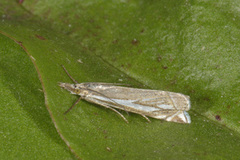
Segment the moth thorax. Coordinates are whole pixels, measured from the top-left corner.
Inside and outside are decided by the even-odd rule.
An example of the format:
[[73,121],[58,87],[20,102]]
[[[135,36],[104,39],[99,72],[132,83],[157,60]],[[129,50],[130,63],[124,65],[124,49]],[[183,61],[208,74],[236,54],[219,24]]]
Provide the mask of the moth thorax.
[[86,96],[89,95],[89,91],[85,90],[82,90],[82,95]]
[[90,94],[89,93],[87,90],[77,88],[77,89],[74,90],[74,93],[82,96],[86,96]]

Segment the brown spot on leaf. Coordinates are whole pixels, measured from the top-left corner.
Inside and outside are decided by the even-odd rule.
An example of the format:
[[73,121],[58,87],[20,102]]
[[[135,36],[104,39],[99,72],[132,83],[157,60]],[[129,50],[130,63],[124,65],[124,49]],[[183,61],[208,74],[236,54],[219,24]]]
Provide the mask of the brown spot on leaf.
[[101,26],[97,25],[95,28],[97,29],[101,29]]
[[166,66],[162,66],[163,69],[168,69],[168,67]]
[[45,38],[41,36],[36,34],[35,37],[36,37],[41,40],[47,40]]
[[21,41],[17,41],[16,39],[15,43],[16,42],[20,45],[22,45],[23,42]]
[[112,41],[113,44],[117,44],[118,43],[118,39],[116,39]]
[[102,133],[107,134],[107,131],[105,130],[102,131],[104,132]]
[[145,30],[143,29],[139,32],[143,33]]
[[23,46],[23,42],[21,41],[13,40],[17,43],[27,52],[27,49]]
[[221,121],[221,119],[220,115],[216,115],[215,118],[216,120]]
[[139,41],[135,39],[134,39],[131,41],[132,45],[138,45],[139,43]]
[[133,66],[129,63],[124,65],[123,63],[121,66],[122,68],[127,69],[131,68]]
[[208,97],[204,97],[203,100],[207,101],[211,101],[210,100]]

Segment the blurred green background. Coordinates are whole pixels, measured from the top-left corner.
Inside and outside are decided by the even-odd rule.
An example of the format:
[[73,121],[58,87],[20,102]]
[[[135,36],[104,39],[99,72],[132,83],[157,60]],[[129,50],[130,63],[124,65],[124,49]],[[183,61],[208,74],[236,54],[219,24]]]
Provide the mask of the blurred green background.
[[[181,0],[111,0],[84,0],[27,0],[23,1],[11,0],[0,0],[0,103],[0,139],[1,143],[0,154],[1,159],[170,159],[238,159],[240,155],[240,95],[240,63],[239,44],[240,40],[239,1]],[[191,97],[192,108],[189,112],[192,124],[180,124],[168,122],[151,118],[152,123],[148,123],[141,116],[132,113],[120,112],[131,122],[127,125],[116,113],[97,105],[82,101],[67,115],[62,115],[75,101],[78,97],[70,94],[58,86],[58,82],[65,82],[72,83],[61,67],[62,63],[66,67],[72,76],[80,82],[100,82],[129,84],[134,87],[164,90],[186,94]]]

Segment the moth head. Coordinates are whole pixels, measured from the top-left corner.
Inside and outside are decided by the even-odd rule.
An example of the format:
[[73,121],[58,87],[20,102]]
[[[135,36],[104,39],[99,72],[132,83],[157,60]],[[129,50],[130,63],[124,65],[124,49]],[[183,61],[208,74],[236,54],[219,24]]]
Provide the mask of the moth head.
[[75,84],[63,83],[59,83],[59,87],[60,86],[65,89],[71,92],[71,94],[77,94],[75,95],[85,96],[89,94],[85,86],[83,85],[85,84],[80,83],[82,84]]
[[80,90],[76,88],[76,85],[75,84],[63,83],[62,84],[60,81],[59,86],[69,91],[73,94],[79,94],[80,92]]

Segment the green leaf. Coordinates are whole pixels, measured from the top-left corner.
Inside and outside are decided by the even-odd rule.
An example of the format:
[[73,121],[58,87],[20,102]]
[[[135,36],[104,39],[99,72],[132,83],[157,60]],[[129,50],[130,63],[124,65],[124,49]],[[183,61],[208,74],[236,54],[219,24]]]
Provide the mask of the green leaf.
[[1,75],[0,84],[0,90],[1,94],[0,98],[1,104],[0,115],[0,136],[1,146],[0,155],[1,159],[60,159],[63,157],[72,159],[73,157],[58,135],[46,109],[44,103],[44,98],[41,85],[38,79],[37,73],[31,61],[24,50],[15,42],[1,34],[0,37],[0,52],[1,56],[0,63],[0,71]]
[[[199,1],[122,1],[38,1],[28,0],[19,5],[15,2],[0,2],[0,13],[2,18],[0,22],[1,78],[1,111],[5,115],[0,118],[2,124],[0,140],[6,144],[1,147],[0,157],[25,159],[25,155],[39,159],[47,158],[52,159],[74,159],[73,155],[81,159],[207,159],[235,159],[239,157],[240,124],[239,69],[238,40],[240,36],[238,32],[238,8],[234,1],[225,2]],[[72,83],[61,67],[62,63],[78,82],[99,82],[131,84],[136,87],[157,89],[183,93],[191,97],[192,107],[190,113],[192,124],[177,124],[154,119],[149,123],[139,115],[121,112],[131,122],[127,125],[116,113],[97,105],[82,101],[66,115],[62,114],[79,98],[58,87],[58,82],[65,82]],[[60,136],[54,131],[50,116]],[[70,155],[66,146],[74,153]],[[66,145],[61,141],[59,137],[63,139]],[[44,109],[44,102],[47,109]],[[19,145],[24,146],[19,149]]]

